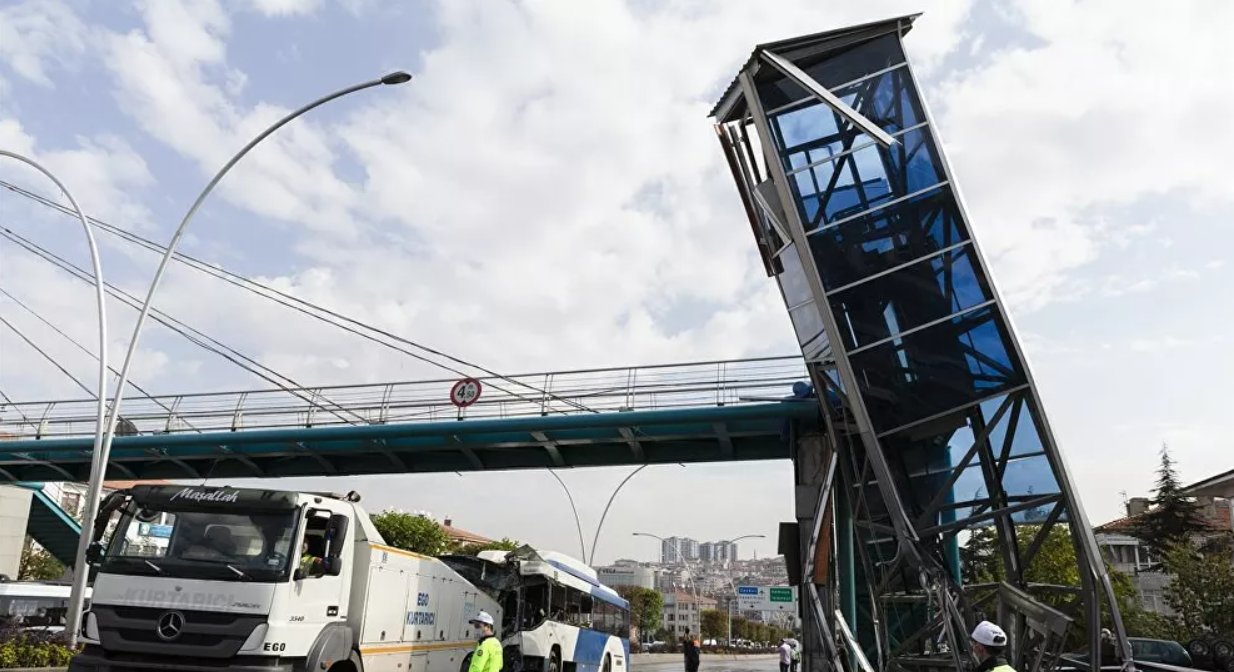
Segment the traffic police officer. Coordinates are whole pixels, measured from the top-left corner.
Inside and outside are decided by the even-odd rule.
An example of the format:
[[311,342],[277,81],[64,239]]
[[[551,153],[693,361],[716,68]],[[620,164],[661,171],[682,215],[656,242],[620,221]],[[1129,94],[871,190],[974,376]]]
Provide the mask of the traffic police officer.
[[481,611],[469,622],[480,630],[480,639],[474,652],[472,653],[468,672],[501,672],[503,665],[503,653],[501,644],[494,635],[495,626],[493,617],[485,611]]
[[971,648],[974,656],[980,663],[974,672],[1016,672],[1003,655],[1009,639],[1001,627],[988,621],[983,621],[976,626],[971,635]]

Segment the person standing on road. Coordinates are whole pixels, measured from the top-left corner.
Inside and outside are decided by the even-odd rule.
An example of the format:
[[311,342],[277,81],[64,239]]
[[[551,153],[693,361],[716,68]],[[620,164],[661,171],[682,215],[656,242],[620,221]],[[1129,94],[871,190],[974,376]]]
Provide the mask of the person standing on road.
[[793,656],[793,650],[787,638],[783,638],[777,650],[779,655],[779,666],[780,672],[790,672],[790,668]]
[[798,672],[801,659],[801,650],[797,640],[790,640],[791,655],[790,672]]
[[1015,672],[1014,668],[1009,664],[1003,653],[1009,640],[1001,627],[988,621],[982,621],[976,627],[970,636],[972,653],[980,663],[974,672]]
[[495,622],[492,616],[485,611],[481,611],[469,622],[480,630],[480,638],[476,648],[471,656],[468,672],[501,672],[503,665],[503,653],[501,645],[495,636]]
[[700,665],[700,652],[698,643],[692,635],[688,632],[683,642],[683,646],[685,667],[685,672],[698,672]]

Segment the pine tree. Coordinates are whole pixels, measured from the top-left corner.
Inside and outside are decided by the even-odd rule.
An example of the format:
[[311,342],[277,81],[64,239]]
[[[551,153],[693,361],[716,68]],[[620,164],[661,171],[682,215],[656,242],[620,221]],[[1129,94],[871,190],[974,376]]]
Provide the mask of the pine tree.
[[1172,545],[1189,541],[1192,535],[1209,529],[1199,513],[1197,505],[1190,499],[1181,494],[1182,487],[1177,476],[1175,464],[1170,455],[1168,446],[1163,444],[1154,497],[1149,511],[1142,516],[1138,526],[1138,536],[1152,548],[1162,554]]

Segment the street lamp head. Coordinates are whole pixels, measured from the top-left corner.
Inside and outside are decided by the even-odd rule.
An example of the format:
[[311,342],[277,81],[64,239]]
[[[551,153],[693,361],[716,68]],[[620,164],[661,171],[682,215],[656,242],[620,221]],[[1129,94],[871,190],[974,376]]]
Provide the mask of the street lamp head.
[[394,85],[406,83],[412,79],[412,77],[409,73],[402,71],[396,71],[385,76],[381,79],[381,83],[385,85]]

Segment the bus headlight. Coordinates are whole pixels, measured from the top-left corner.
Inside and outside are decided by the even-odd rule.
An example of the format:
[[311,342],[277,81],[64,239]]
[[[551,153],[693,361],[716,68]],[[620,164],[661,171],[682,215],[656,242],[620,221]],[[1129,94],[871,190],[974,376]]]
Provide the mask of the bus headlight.
[[266,637],[268,630],[268,623],[261,623],[256,626],[252,632],[242,645],[240,652],[251,652],[259,650]]
[[82,633],[83,638],[96,642],[100,641],[100,637],[97,619],[95,615],[91,611],[87,611],[83,619],[82,629]]

